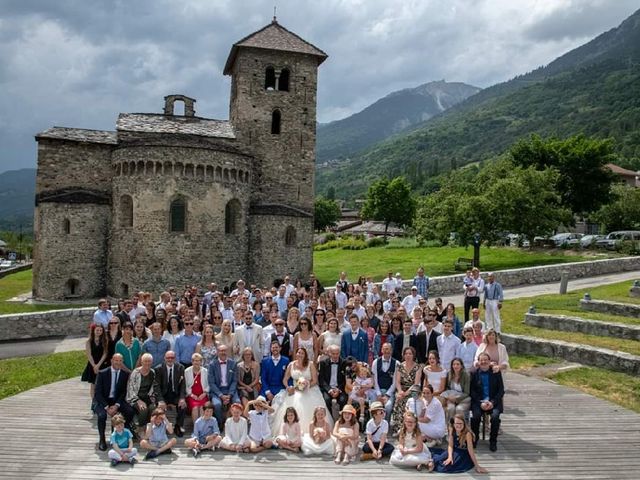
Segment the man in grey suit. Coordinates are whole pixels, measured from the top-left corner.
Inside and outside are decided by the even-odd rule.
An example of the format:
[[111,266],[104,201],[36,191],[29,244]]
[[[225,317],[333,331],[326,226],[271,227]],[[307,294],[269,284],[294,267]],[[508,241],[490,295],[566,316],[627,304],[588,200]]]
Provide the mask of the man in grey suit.
[[215,415],[221,430],[224,426],[224,422],[223,411],[226,411],[232,403],[240,402],[237,390],[237,380],[236,376],[237,370],[235,361],[228,358],[228,350],[226,345],[220,345],[217,351],[217,358],[211,362],[208,369],[209,390],[209,395],[214,406]]
[[244,324],[235,329],[234,347],[240,358],[245,347],[249,347],[252,349],[254,356],[254,360],[261,362],[263,355],[263,342],[262,327],[253,322],[253,313],[249,310],[244,312],[243,317]]

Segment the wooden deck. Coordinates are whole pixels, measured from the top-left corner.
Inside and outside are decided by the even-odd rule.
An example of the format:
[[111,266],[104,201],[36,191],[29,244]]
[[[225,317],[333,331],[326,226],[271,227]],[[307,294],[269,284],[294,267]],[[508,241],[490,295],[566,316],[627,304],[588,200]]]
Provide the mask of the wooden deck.
[[[0,446],[0,477],[16,478],[95,479],[118,478],[155,479],[174,478],[197,479],[204,478],[281,479],[289,474],[294,478],[371,478],[416,477],[416,470],[402,470],[384,463],[360,462],[344,467],[334,465],[331,459],[307,458],[297,455],[271,451],[259,456],[249,455],[238,456],[223,452],[204,453],[196,460],[183,447],[177,448],[172,455],[149,462],[142,461],[133,467],[126,465],[110,468],[105,452],[98,451],[95,421],[89,410],[88,387],[74,379],[38,388],[0,401],[0,419],[3,436]],[[640,479],[640,415],[579,392],[547,382],[509,373],[509,388],[498,452],[490,453],[487,443],[480,441],[479,460],[491,473],[486,476],[471,473],[459,475],[433,475],[448,478],[554,479]]]

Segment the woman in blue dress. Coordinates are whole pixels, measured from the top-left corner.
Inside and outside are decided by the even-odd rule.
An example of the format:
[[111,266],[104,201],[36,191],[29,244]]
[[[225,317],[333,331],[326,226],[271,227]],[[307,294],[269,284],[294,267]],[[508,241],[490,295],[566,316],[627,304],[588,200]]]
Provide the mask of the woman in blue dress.
[[[433,456],[433,470],[442,473],[460,473],[465,472],[475,467],[475,472],[485,474],[489,472],[486,469],[480,466],[476,457],[473,444],[473,435],[462,414],[456,414],[453,418],[453,427],[450,427],[449,431],[447,451],[435,453],[437,449],[432,449]],[[428,467],[432,467],[431,463]]]

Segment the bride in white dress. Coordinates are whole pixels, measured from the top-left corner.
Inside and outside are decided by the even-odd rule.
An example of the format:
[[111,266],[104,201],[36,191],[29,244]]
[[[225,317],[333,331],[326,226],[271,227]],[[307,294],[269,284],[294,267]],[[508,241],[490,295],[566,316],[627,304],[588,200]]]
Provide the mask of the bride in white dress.
[[[306,349],[299,347],[295,353],[295,360],[288,365],[284,378],[283,383],[287,388],[279,392],[272,401],[272,406],[275,410],[271,418],[271,424],[272,432],[279,432],[288,407],[294,407],[298,414],[302,433],[308,433],[309,424],[313,419],[313,414],[316,407],[326,407],[322,394],[317,384],[317,372],[315,366],[309,360]],[[334,423],[328,414],[327,420],[331,429]],[[293,382],[293,386],[288,386],[290,378]]]

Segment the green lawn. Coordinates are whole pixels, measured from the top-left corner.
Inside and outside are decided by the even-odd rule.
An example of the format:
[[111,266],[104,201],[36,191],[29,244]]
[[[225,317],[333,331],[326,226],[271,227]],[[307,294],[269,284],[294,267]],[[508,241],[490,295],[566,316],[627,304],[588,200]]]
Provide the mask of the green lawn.
[[612,402],[634,411],[640,413],[640,379],[632,376],[599,368],[585,367],[572,369],[553,374],[549,378],[563,385],[575,388],[589,394]]
[[[74,377],[80,377],[87,361],[84,350],[71,352],[57,353],[39,356],[0,360],[0,399],[43,385]],[[89,386],[87,383],[87,392]]]
[[594,299],[607,299],[617,301],[638,303],[638,299],[633,299],[627,295],[632,282],[627,281],[619,283],[572,292],[565,295],[554,294],[535,297],[509,300],[505,301],[502,311],[503,329],[506,333],[534,336],[549,339],[563,340],[568,342],[581,343],[614,350],[619,350],[640,356],[640,342],[629,340],[623,340],[613,337],[604,337],[536,328],[523,323],[524,315],[531,304],[535,306],[538,312],[556,313],[566,315],[625,323],[633,323],[638,324],[637,319],[630,319],[625,317],[605,315],[582,311],[578,305],[585,292],[589,292]]
[[[439,276],[457,273],[454,269],[454,263],[458,257],[473,258],[473,249],[461,247],[418,247],[400,248],[377,247],[361,250],[350,250],[334,249],[314,252],[314,272],[323,285],[328,286],[337,281],[340,271],[346,271],[350,280],[355,282],[360,275],[373,277],[374,281],[381,281],[390,270],[401,273],[403,279],[410,279],[414,277],[418,266],[423,265],[428,276]],[[480,257],[482,270],[486,271],[528,267],[593,259],[593,257],[576,255],[572,252],[560,250],[531,252],[516,248],[496,247],[489,248],[482,247]]]
[[32,270],[28,270],[12,274],[0,279],[0,314],[24,313],[71,308],[77,308],[81,305],[61,304],[44,305],[46,304],[33,305],[14,303],[5,301],[19,295],[31,291],[32,285]]

